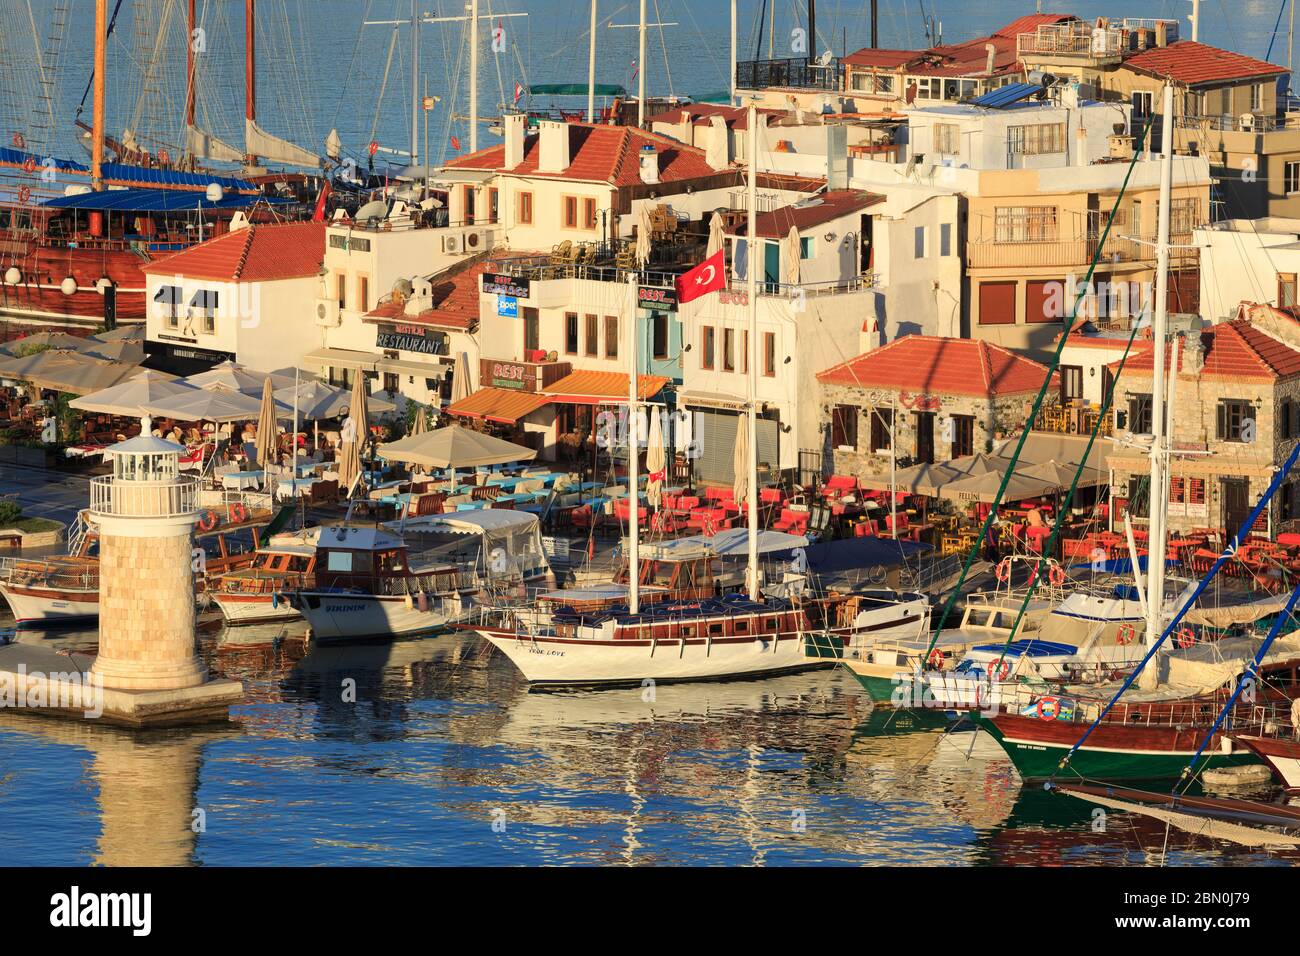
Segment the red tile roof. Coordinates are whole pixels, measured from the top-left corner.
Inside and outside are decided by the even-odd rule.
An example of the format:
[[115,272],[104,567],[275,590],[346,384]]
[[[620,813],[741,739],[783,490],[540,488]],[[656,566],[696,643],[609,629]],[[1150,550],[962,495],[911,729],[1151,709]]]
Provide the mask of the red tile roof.
[[1038,391],[1048,373],[1047,367],[999,346],[977,340],[918,335],[910,335],[817,374],[820,383],[896,389],[936,394],[966,395],[990,398]]
[[1125,59],[1124,65],[1137,71],[1161,78],[1170,78],[1179,84],[1194,85],[1255,77],[1272,76],[1285,73],[1285,68],[1259,59],[1192,41],[1178,41],[1165,47],[1150,48]]
[[[683,121],[683,115],[687,116],[692,125],[710,125],[712,117],[721,116],[728,128],[736,130],[746,130],[748,126],[748,107],[736,107],[719,104],[692,103],[651,116],[647,120],[648,124],[660,123],[677,125]],[[769,116],[784,116],[786,111],[769,108],[760,108],[757,112]]]
[[254,224],[205,241],[175,254],[158,259],[144,266],[143,271],[150,274],[173,274],[193,278],[227,281],[252,282],[306,277],[318,275],[324,259],[326,222],[306,222],[281,224]]
[[[1255,381],[1268,381],[1300,375],[1300,349],[1276,339],[1243,318],[1201,329],[1201,342],[1205,353],[1204,367],[1200,376]],[[1153,350],[1147,349],[1141,353],[1131,356],[1125,371],[1150,372],[1154,367]],[[1179,349],[1179,370],[1183,367],[1186,351]],[[1166,368],[1170,354],[1166,351]],[[1113,369],[1119,363],[1111,363]]]
[[405,313],[406,302],[392,295],[365,315],[365,321],[372,322],[382,321],[424,325],[449,330],[464,330],[476,328],[479,320],[479,303],[480,277],[488,268],[487,261],[480,261],[444,279],[433,286],[433,305],[415,315]]
[[844,62],[851,65],[870,66],[891,70],[905,67],[908,74],[923,76],[954,76],[987,75],[987,44],[995,47],[993,76],[1019,72],[1021,68],[1017,52],[1017,35],[1035,31],[1039,25],[1060,23],[1078,18],[1067,14],[1033,14],[1018,18],[987,36],[922,50],[901,50],[863,49],[845,57]]
[[540,157],[540,135],[526,136],[523,161],[511,170],[504,169],[505,145],[501,144],[453,160],[445,165],[450,169],[494,170],[524,176],[607,183],[614,186],[632,186],[640,183],[639,154],[643,146],[652,145],[659,150],[660,180],[665,183],[714,176],[719,172],[707,164],[704,151],[669,138],[630,127],[568,123],[571,162],[567,170],[559,173],[540,172],[538,168]]
[[[885,196],[856,190],[840,190],[824,193],[804,203],[785,206],[757,216],[757,235],[764,238],[782,238],[788,235],[792,226],[802,232],[851,214],[884,201]],[[745,225],[731,229],[732,234],[745,234]]]

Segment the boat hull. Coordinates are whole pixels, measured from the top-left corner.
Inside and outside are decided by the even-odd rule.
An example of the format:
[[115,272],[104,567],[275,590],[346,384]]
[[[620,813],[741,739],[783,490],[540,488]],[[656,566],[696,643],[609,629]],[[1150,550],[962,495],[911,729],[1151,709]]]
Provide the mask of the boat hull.
[[[1096,727],[1086,744],[1074,753],[1061,776],[1072,779],[1078,776],[1094,780],[1175,780],[1194,757],[1206,728],[1136,727],[1101,725]],[[994,737],[1007,754],[1024,780],[1047,780],[1058,774],[1060,763],[1086,729],[1086,725],[1071,721],[1054,721],[1008,715],[988,717],[972,714],[980,727]],[[1225,754],[1221,746],[1223,738],[1217,734],[1198,762],[1198,770],[1258,763],[1256,756],[1242,747]]]
[[806,634],[761,635],[715,639],[653,640],[616,639],[598,640],[544,636],[518,636],[512,631],[479,628],[478,634],[503,653],[534,687],[597,686],[635,686],[647,681],[665,683],[752,678],[833,667],[838,661],[806,656],[804,646]]
[[99,592],[79,592],[53,591],[44,589],[15,587],[6,584],[0,586],[0,593],[8,603],[14,615],[16,626],[45,626],[86,621],[96,619],[99,614]]
[[212,596],[227,624],[234,626],[301,620],[302,614],[282,595],[277,602],[271,595],[250,595],[214,592]]
[[473,606],[473,602],[456,596],[429,598],[426,610],[422,611],[414,604],[408,606],[405,596],[382,596],[359,594],[316,592],[298,592],[293,602],[310,627],[312,638],[318,641],[343,641],[356,639],[379,638],[433,631],[463,620]]
[[1290,794],[1300,794],[1300,741],[1248,735],[1235,735],[1234,739],[1248,748],[1270,767]]

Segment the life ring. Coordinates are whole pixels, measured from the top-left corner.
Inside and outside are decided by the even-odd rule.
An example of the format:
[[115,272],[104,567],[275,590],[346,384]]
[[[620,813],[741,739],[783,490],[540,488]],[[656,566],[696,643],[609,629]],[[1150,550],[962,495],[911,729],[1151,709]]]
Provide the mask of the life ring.
[[1066,574],[1063,568],[1058,564],[1051,564],[1049,574],[1049,580],[1052,586],[1058,588],[1063,586],[1066,580]]
[[1124,624],[1118,630],[1116,639],[1118,644],[1126,646],[1132,644],[1136,637],[1136,628],[1131,624]]
[[990,662],[986,669],[989,674],[991,680],[1004,681],[1009,676],[1011,668],[1006,659],[1001,659],[1003,660]]
[[946,655],[942,650],[935,648],[930,654],[927,660],[932,669],[941,671],[946,660]]
[[22,165],[23,171],[29,175],[35,173],[37,166],[36,161],[34,157],[29,156],[24,161]]
[[1059,698],[1053,697],[1044,697],[1037,702],[1036,708],[1039,719],[1049,721],[1057,719],[1060,712],[1060,702]]
[[202,531],[207,532],[213,531],[218,525],[219,521],[219,517],[215,510],[207,509],[200,518],[199,523],[199,527]]
[[12,134],[12,142],[13,146],[19,149],[24,149],[26,145],[25,137],[19,131]]
[[1177,633],[1175,637],[1176,646],[1183,649],[1190,648],[1195,642],[1195,634],[1190,627],[1183,627]]
[[20,203],[26,204],[30,200],[31,192],[30,188],[25,185],[20,187],[17,193],[17,197]]
[[231,521],[237,524],[247,521],[249,517],[249,513],[247,507],[241,502],[236,501],[228,506],[228,514]]
[[995,576],[998,582],[1005,583],[1009,581],[1011,574],[1011,562],[1010,558],[1004,558],[997,566],[995,570]]

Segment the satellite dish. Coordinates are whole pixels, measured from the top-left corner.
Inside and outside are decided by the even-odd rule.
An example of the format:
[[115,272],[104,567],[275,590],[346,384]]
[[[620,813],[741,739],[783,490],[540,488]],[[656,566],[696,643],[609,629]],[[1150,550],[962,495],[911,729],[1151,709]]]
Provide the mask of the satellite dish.
[[365,204],[358,211],[355,218],[359,221],[362,222],[372,219],[382,219],[386,218],[388,209],[387,203],[382,200],[376,200]]
[[403,278],[395,281],[393,285],[392,291],[404,297],[410,297],[414,291],[414,286],[411,280]]
[[205,198],[207,202],[214,203],[221,202],[224,197],[224,191],[222,186],[218,183],[208,183],[205,192]]

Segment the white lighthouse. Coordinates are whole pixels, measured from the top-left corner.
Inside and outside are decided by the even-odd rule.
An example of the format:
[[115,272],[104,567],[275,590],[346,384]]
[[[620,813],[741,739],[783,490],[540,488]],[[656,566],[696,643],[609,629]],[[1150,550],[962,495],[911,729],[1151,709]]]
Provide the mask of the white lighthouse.
[[206,669],[196,655],[194,573],[192,567],[192,531],[199,512],[199,479],[178,474],[182,446],[152,437],[149,419],[145,418],[140,436],[111,446],[105,453],[112,461],[112,475],[92,480],[90,511],[99,529],[100,633],[99,653],[91,672],[105,688],[133,691],[173,691],[200,686],[207,680]]

